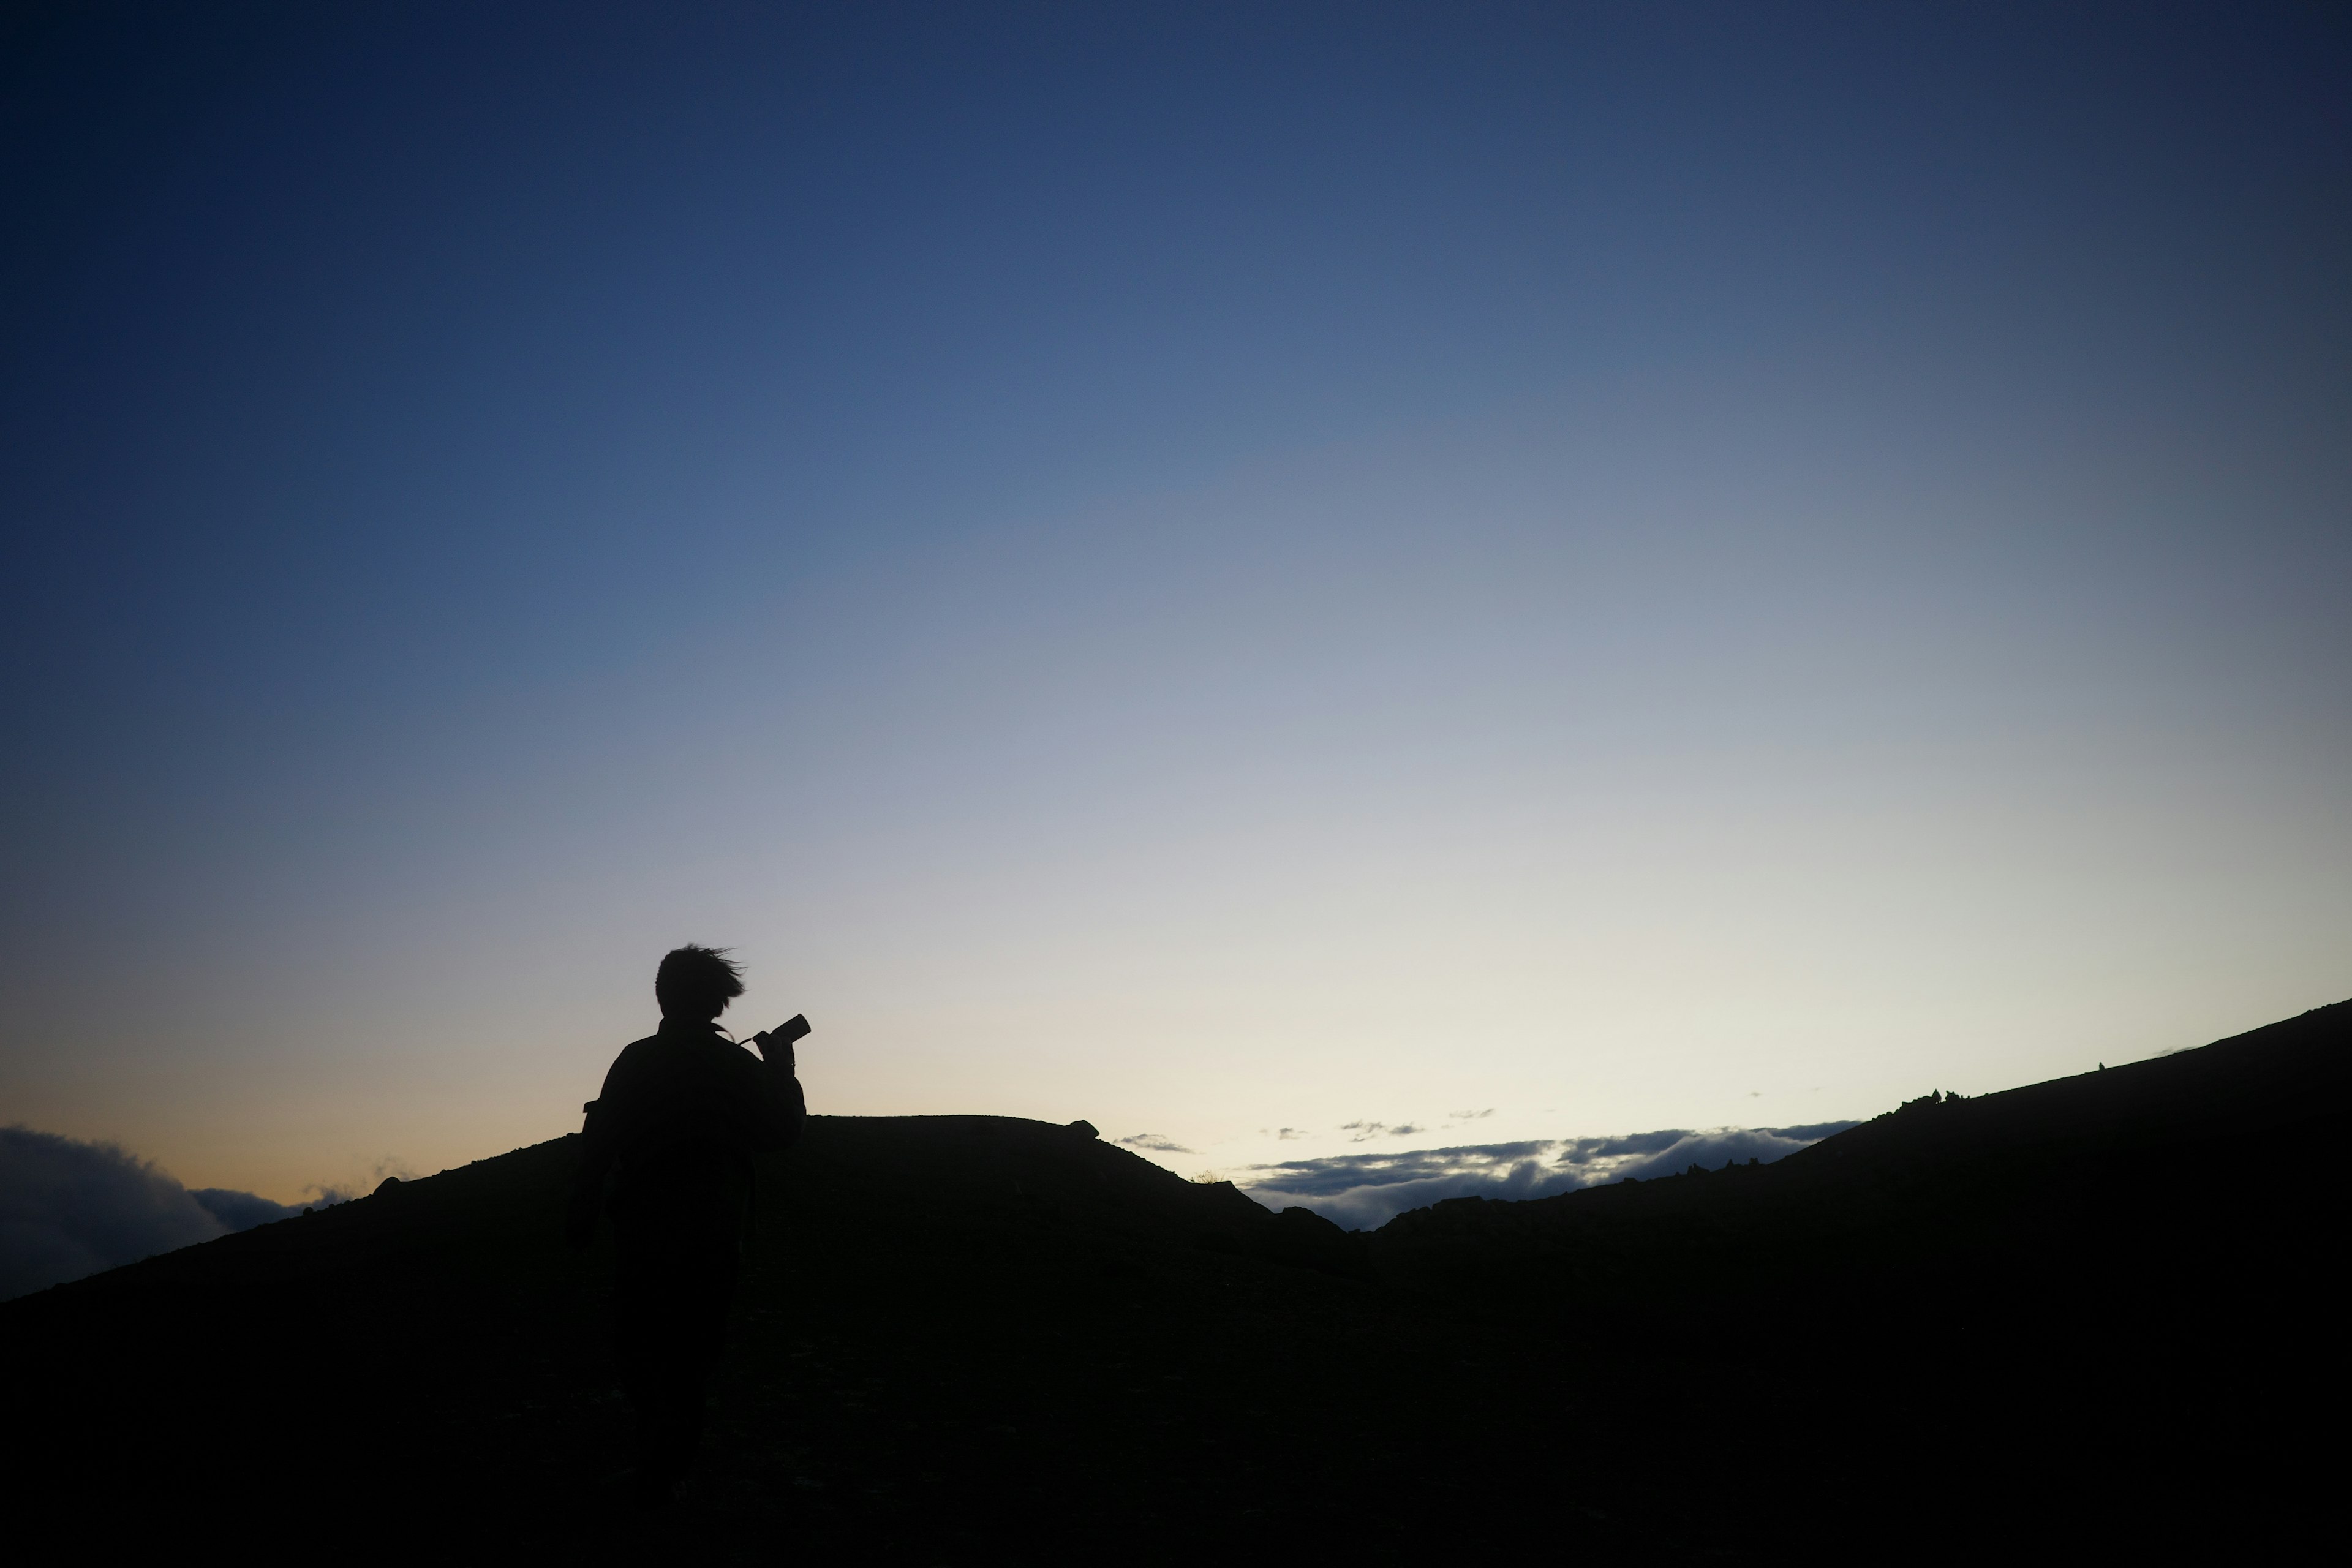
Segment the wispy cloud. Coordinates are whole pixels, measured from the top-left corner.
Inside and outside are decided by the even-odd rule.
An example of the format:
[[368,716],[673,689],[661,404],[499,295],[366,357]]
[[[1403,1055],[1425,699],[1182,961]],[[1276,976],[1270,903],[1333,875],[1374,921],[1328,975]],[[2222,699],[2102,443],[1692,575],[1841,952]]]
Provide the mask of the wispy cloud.
[[[1233,1180],[1259,1202],[1276,1209],[1299,1204],[1351,1228],[1375,1228],[1398,1214],[1453,1197],[1475,1195],[1512,1200],[1545,1196],[1631,1176],[1638,1179],[1679,1173],[1693,1164],[1714,1168],[1733,1161],[1770,1163],[1853,1124],[1838,1121],[1769,1129],[1666,1130],[1612,1137],[1511,1142],[1395,1152],[1344,1154],[1255,1165],[1232,1173]],[[1342,1131],[1370,1128],[1353,1140],[1416,1129],[1356,1123]]]

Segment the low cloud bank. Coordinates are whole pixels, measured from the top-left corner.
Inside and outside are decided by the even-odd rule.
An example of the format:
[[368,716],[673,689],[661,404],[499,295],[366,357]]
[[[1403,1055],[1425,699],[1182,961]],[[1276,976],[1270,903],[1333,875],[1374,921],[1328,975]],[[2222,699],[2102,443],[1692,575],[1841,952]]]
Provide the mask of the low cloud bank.
[[[295,1215],[300,1210],[248,1193],[228,1189],[208,1188],[193,1190],[189,1195],[222,1223],[227,1232],[240,1231]],[[326,1202],[345,1201],[345,1194],[334,1194]]]
[[1838,1121],[1782,1128],[1661,1131],[1617,1137],[1491,1143],[1384,1154],[1349,1154],[1257,1165],[1233,1173],[1233,1179],[1257,1202],[1277,1210],[1294,1205],[1306,1206],[1348,1228],[1374,1229],[1399,1214],[1454,1197],[1475,1196],[1512,1200],[1542,1197],[1629,1177],[1643,1179],[1680,1173],[1694,1164],[1716,1169],[1728,1163],[1771,1163],[1855,1123]]
[[160,1168],[110,1143],[83,1142],[20,1127],[0,1128],[0,1300],[299,1213],[250,1193],[212,1188],[191,1192]]

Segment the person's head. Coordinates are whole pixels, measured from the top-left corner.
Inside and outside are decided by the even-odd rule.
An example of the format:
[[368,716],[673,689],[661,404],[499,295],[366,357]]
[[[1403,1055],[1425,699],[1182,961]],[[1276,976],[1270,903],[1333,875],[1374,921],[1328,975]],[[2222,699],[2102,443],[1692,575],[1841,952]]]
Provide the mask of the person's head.
[[655,984],[656,997],[663,1016],[688,1022],[704,1022],[717,1018],[731,999],[743,994],[740,967],[726,956],[726,951],[688,943],[668,952],[658,965]]

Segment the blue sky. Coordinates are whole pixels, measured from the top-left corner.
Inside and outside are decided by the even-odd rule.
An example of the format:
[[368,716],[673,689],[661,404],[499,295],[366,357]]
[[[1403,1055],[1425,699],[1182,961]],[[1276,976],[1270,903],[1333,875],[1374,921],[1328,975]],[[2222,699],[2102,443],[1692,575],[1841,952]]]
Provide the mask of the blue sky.
[[751,966],[752,1026],[804,1008],[818,1110],[1005,1111],[1160,1135],[1186,1171],[1350,1151],[1348,1121],[1432,1128],[1465,1110],[1496,1141],[1832,1121],[1941,1087],[1976,1092],[2213,1037],[2352,993],[2352,638],[2340,603],[2352,557],[2352,174],[2343,24],[2309,8],[1186,7],[115,9],[22,26],[8,48],[0,494],[8,526],[0,1098],[11,1120],[154,1155],[187,1182],[289,1196],[394,1163],[426,1170],[565,1131],[616,1047],[651,1026],[651,963],[677,941],[732,942]]

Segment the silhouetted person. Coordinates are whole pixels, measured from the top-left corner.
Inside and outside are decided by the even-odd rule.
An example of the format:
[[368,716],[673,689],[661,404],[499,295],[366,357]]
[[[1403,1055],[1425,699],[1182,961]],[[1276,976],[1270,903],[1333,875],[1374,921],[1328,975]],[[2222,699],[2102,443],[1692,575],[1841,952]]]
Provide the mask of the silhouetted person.
[[664,956],[654,984],[663,1019],[656,1034],[625,1047],[606,1075],[600,1098],[585,1106],[584,1147],[566,1226],[575,1247],[592,1242],[600,1212],[612,1214],[617,1243],[616,1321],[618,1360],[638,1425],[638,1500],[654,1503],[671,1497],[700,1437],[705,1384],[721,1347],[750,1210],[755,1154],[785,1146],[798,1137],[806,1111],[785,1031],[755,1036],[760,1059],[721,1036],[716,1017],[743,989],[740,968],[720,951],[688,944]]

